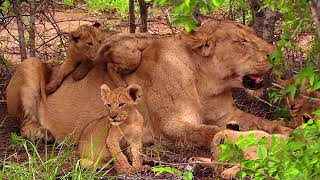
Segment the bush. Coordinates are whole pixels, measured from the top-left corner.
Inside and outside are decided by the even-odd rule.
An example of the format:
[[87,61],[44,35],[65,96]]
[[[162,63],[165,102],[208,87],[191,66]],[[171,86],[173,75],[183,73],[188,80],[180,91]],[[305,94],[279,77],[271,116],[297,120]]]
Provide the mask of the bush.
[[[230,142],[221,145],[222,153],[219,160],[228,160],[232,163],[240,163],[243,168],[237,175],[238,177],[242,178],[246,176],[254,177],[254,179],[285,179],[287,180],[292,179],[307,180],[320,178],[320,119],[314,123],[312,119],[308,123],[297,129],[290,135],[290,137],[283,141],[276,137],[273,137],[270,145],[265,138],[260,139],[256,139],[253,134],[246,138],[240,137],[234,145]],[[243,148],[257,146],[257,150],[258,160],[250,160],[244,159],[244,153]]]

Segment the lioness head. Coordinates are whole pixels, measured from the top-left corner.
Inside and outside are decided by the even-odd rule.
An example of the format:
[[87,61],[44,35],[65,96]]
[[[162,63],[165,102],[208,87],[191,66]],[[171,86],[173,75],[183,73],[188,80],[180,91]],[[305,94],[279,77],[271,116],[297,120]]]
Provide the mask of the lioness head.
[[253,90],[259,89],[264,86],[264,75],[271,69],[268,66],[267,56],[273,49],[272,45],[269,44],[256,36],[253,30],[245,26],[231,22],[215,20],[216,21],[209,21],[190,33],[185,33],[182,35],[182,39],[193,52],[193,58],[202,76],[204,76],[209,86],[211,80],[212,83],[221,86],[225,86],[222,88],[243,87]]
[[[71,51],[69,54],[70,56],[70,53],[76,53],[78,57],[81,54],[85,56],[90,59],[93,59],[95,55],[97,50],[101,44],[103,37],[102,32],[99,28],[100,24],[96,23],[92,25],[82,25],[75,30],[70,32],[68,35],[69,46]],[[78,52],[73,52],[76,51]]]
[[112,90],[105,84],[104,83],[101,87],[101,98],[108,112],[108,118],[112,125],[119,125],[127,120],[132,113],[136,108],[135,106],[141,97],[142,93],[141,87],[139,85],[133,84],[130,85],[126,88],[120,87],[116,89]]

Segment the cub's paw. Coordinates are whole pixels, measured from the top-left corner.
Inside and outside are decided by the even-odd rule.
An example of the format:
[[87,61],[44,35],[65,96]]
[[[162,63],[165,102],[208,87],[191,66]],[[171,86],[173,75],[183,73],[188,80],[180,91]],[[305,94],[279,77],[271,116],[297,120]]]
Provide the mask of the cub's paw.
[[142,172],[147,172],[151,170],[151,167],[148,165],[140,165],[142,166],[133,167],[133,171],[134,169],[133,173]]
[[72,74],[72,78],[76,81],[78,81],[84,78],[88,73],[89,69],[84,69],[83,67],[81,70],[79,66]]
[[47,96],[48,95],[53,93],[58,89],[59,85],[55,84],[51,83],[53,84],[49,83],[46,87],[45,89],[46,91]]
[[89,169],[94,167],[94,163],[95,163],[93,160],[85,158],[81,158],[83,159],[80,159],[80,166],[85,169]]
[[132,166],[128,165],[124,165],[126,166],[116,167],[115,166],[115,170],[116,170],[118,174],[128,174],[136,172],[135,171],[135,170]]

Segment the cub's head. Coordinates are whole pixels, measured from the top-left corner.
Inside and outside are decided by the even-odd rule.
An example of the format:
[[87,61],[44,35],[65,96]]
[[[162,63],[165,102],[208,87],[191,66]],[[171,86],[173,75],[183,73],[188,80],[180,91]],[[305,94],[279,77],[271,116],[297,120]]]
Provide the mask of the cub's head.
[[140,86],[135,84],[131,84],[126,88],[120,87],[116,89],[112,90],[105,84],[104,83],[101,87],[101,98],[108,112],[108,118],[112,125],[119,125],[129,119],[127,118],[135,112],[136,108],[135,106],[140,99],[142,94],[142,91]]
[[69,55],[73,56],[77,56],[77,58],[81,58],[82,56],[91,59],[93,59],[99,46],[100,46],[103,39],[103,32],[99,29],[100,25],[99,23],[96,23],[92,25],[82,25],[75,30],[70,32],[68,35],[69,49]]
[[264,76],[270,69],[268,66],[267,55],[273,50],[273,46],[256,36],[253,30],[248,27],[232,22],[214,20],[206,23],[194,31],[182,35],[182,39],[192,53],[193,60],[199,69],[198,70],[207,82],[208,86],[221,86],[220,91],[222,91],[227,88],[238,87],[243,87],[252,90],[259,89],[265,85]]

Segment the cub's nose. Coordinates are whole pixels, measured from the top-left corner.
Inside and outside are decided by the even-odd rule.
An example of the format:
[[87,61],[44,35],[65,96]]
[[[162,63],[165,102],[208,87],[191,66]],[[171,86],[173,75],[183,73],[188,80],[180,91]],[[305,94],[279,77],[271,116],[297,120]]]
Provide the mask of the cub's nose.
[[111,115],[110,118],[115,119],[117,116],[118,115]]

